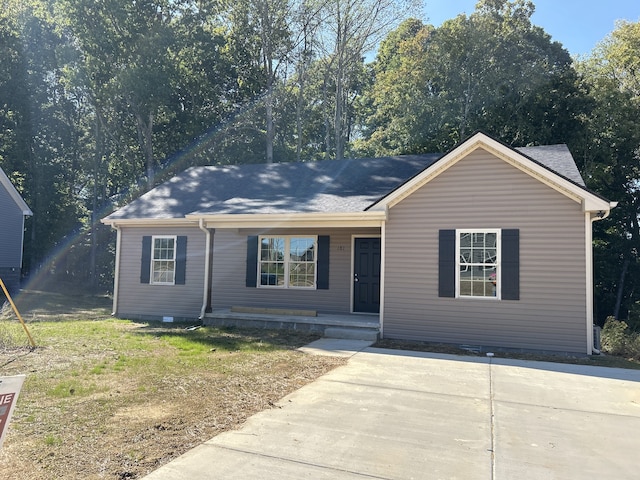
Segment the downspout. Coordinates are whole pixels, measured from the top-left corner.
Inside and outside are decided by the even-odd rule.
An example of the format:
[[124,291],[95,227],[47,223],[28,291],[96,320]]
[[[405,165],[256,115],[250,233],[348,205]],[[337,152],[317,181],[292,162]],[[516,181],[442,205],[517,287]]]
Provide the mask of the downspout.
[[588,280],[587,285],[587,346],[588,344],[587,353],[589,355],[593,354],[598,355],[602,352],[594,347],[593,329],[594,325],[593,320],[593,298],[594,292],[593,277],[594,273],[593,268],[593,242],[592,238],[593,222],[602,220],[608,217],[610,213],[610,209],[617,206],[617,202],[610,202],[609,207],[606,211],[590,212],[586,212],[587,221],[585,226],[588,228],[585,249],[586,256],[587,276]]
[[114,288],[113,297],[112,316],[116,316],[118,308],[119,279],[120,270],[121,250],[121,235],[122,237],[121,227],[113,223],[112,226],[117,232],[116,247],[115,270],[114,273]]
[[[386,247],[386,221],[382,221],[381,228],[381,260],[380,283],[380,300],[379,323],[379,338],[382,339],[384,338],[384,321],[385,279]],[[387,211],[387,217],[388,215],[388,207],[386,207]]]
[[205,242],[205,266],[203,288],[203,301],[200,313],[199,320],[203,319],[205,315],[208,303],[208,296],[210,277],[210,245],[211,233],[209,229],[205,227],[204,220],[203,218],[199,218],[199,228],[204,232],[206,237]]

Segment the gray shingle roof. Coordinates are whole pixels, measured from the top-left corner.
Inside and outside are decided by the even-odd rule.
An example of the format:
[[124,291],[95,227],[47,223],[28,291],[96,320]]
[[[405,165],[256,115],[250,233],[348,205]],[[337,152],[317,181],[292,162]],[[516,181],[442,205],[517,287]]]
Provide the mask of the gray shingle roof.
[[523,147],[515,149],[544,166],[585,188],[585,183],[566,144],[559,144],[557,145],[550,145],[530,147]]
[[[409,155],[362,159],[330,160],[321,162],[192,167],[155,188],[108,216],[105,221],[124,219],[158,219],[181,218],[188,214],[226,214],[295,213],[314,212],[319,213],[363,211],[369,206],[439,159],[441,154]],[[517,149],[530,158],[582,186],[583,182],[567,147],[563,145],[529,147]]]

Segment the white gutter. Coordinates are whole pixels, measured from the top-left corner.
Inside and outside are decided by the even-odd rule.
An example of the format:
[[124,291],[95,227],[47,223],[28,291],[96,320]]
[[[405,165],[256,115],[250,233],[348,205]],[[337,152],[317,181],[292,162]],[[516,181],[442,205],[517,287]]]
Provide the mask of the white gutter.
[[318,213],[286,213],[230,214],[200,214],[196,213],[185,215],[186,220],[199,220],[203,219],[207,227],[228,228],[285,228],[289,227],[306,228],[333,227],[347,227],[351,226],[366,227],[380,227],[383,221],[387,219],[387,211],[363,211],[358,212]]
[[117,233],[116,248],[115,268],[114,275],[114,290],[113,297],[112,316],[117,315],[118,303],[119,281],[120,268],[121,252],[121,239],[122,235],[120,226],[119,226],[114,223],[110,226],[115,229]]
[[205,227],[204,220],[203,218],[199,218],[199,228],[204,232],[206,236],[205,255],[205,264],[203,292],[203,301],[200,313],[200,319],[204,318],[208,301],[208,291],[210,272],[210,244],[211,234],[210,230]]
[[109,225],[114,228],[116,224],[123,226],[157,227],[169,227],[192,226],[197,226],[198,224],[197,218],[187,220],[183,217],[175,218],[162,218],[138,219],[140,218],[132,219],[119,219],[111,220],[107,217],[100,220],[102,224]]

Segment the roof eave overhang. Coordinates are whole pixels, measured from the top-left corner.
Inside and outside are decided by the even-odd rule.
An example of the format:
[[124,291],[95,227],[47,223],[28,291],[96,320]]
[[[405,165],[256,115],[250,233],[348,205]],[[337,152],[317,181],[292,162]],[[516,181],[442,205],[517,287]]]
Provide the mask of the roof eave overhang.
[[390,208],[394,206],[436,177],[476,150],[483,149],[497,156],[507,163],[537,179],[557,191],[580,204],[584,212],[608,212],[613,205],[608,201],[596,195],[539,164],[516,150],[480,132],[474,135],[445,155],[433,164],[382,199],[370,206],[368,210],[380,210]]
[[256,214],[188,214],[185,219],[192,219],[196,221],[202,220],[207,228],[292,228],[349,227],[379,227],[387,220],[387,210],[381,211],[369,211],[326,213],[278,213]]
[[175,218],[149,218],[111,219],[107,217],[101,220],[102,224],[109,225],[114,228],[119,227],[163,227],[198,226],[198,222],[197,219]]
[[330,227],[334,228],[347,227],[380,227],[387,218],[387,210],[377,211],[343,212],[335,213],[279,213],[257,214],[213,214],[193,213],[181,218],[149,219],[138,218],[134,219],[115,219],[105,218],[101,220],[102,223],[114,227],[171,227],[185,226],[194,227],[202,224],[208,228],[311,228]]

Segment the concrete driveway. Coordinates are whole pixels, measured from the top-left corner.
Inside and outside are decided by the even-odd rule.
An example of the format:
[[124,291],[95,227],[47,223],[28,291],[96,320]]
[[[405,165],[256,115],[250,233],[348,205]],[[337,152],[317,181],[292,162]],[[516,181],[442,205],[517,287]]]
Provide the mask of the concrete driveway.
[[223,433],[147,476],[146,480],[243,479],[444,479],[521,480],[602,478],[619,480],[640,478],[640,371],[497,359],[468,357],[367,348],[354,354],[346,347],[349,362],[279,401],[278,407],[253,415],[240,430]]

